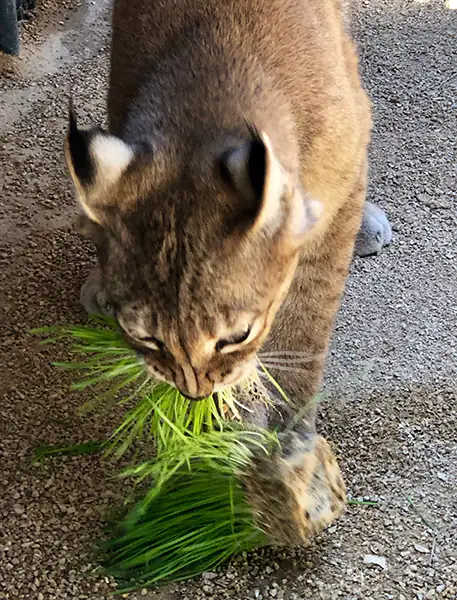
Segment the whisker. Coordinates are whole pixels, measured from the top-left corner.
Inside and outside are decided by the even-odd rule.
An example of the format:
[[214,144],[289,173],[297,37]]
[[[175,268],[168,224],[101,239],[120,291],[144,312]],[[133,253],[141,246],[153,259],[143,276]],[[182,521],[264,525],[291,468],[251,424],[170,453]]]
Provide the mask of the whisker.
[[315,360],[319,360],[325,358],[325,353],[321,353],[319,354],[311,355],[309,354],[297,357],[293,356],[275,356],[267,357],[263,358],[262,355],[258,355],[258,360],[263,364],[288,364],[298,362],[310,362]]
[[236,400],[235,404],[236,402],[237,407],[242,409],[249,413],[253,413],[254,411],[254,409],[247,406],[238,400]]
[[309,352],[294,351],[288,350],[280,350],[276,351],[272,351],[264,352],[259,353],[259,356],[265,356],[263,357],[272,356],[309,356]]
[[265,367],[275,365],[281,365],[283,364],[288,365],[292,363],[309,363],[321,357],[310,357],[308,358],[286,358],[270,359],[266,359],[260,360]]
[[288,372],[293,373],[308,373],[309,371],[305,368],[295,367],[291,367],[280,365],[268,365],[264,364],[265,367],[272,370]]
[[302,363],[306,363],[311,362],[317,360],[321,360],[325,358],[325,353],[312,355],[310,354],[304,354],[300,356],[295,355],[283,356],[279,355],[275,356],[270,356],[258,355],[258,360],[263,364],[281,364]]

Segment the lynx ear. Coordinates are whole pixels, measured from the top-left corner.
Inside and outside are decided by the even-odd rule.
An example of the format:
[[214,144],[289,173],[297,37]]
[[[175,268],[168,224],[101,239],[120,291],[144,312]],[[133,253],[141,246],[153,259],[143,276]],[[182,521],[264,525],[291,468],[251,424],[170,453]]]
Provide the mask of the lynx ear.
[[285,227],[287,233],[298,238],[302,236],[315,222],[316,218],[315,210],[318,203],[311,202],[283,168],[275,154],[271,143],[266,133],[259,133],[252,129],[253,139],[239,147],[226,153],[221,164],[221,172],[223,179],[242,196],[249,201],[251,222],[251,231],[264,231],[268,233],[273,233],[281,227]]
[[65,145],[65,154],[68,167],[74,183],[78,199],[87,215],[94,221],[98,223],[97,209],[101,203],[101,192],[117,182],[134,157],[133,149],[119,138],[109,134],[98,128],[87,130],[78,130],[76,115],[70,105],[69,127]]

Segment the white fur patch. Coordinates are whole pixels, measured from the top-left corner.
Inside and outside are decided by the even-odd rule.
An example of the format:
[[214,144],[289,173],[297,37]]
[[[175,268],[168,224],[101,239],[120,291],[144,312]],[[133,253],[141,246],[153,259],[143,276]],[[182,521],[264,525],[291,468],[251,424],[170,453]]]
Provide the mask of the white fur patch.
[[296,189],[293,199],[290,201],[294,204],[291,208],[292,218],[289,225],[289,233],[293,236],[300,238],[313,227],[323,214],[324,208],[322,203],[316,200],[310,199],[304,196],[302,190]]
[[130,146],[126,144],[120,139],[111,135],[102,134],[95,136],[91,143],[90,151],[97,168],[97,183],[103,185],[112,184],[116,182],[133,159],[134,153]]

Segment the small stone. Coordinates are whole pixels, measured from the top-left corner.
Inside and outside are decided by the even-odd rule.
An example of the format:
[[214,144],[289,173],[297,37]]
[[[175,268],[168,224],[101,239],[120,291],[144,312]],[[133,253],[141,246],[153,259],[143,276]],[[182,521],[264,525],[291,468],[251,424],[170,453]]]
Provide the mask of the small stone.
[[148,592],[146,588],[143,588],[141,591],[141,595],[144,596],[146,596]]
[[206,580],[212,580],[216,578],[217,576],[217,574],[212,572],[203,572],[202,574],[202,578]]
[[428,554],[430,552],[428,548],[420,544],[415,544],[414,547],[416,550],[416,551],[424,554]]
[[278,592],[277,589],[273,588],[275,589],[270,590],[270,596],[272,597],[276,597]]
[[19,504],[14,504],[13,508],[14,512],[18,515],[20,515],[24,514],[25,511],[23,507]]
[[386,570],[387,568],[387,562],[385,557],[376,555],[370,555],[368,554],[364,556],[363,561],[366,564],[380,567],[381,569]]
[[116,494],[111,490],[105,490],[101,493],[101,497],[104,499],[111,499],[116,498]]

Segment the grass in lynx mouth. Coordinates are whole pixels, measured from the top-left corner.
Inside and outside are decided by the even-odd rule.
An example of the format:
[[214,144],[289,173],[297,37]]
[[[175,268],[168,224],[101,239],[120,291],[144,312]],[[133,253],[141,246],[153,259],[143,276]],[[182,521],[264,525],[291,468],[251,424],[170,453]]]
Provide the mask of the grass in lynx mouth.
[[[119,458],[137,440],[154,440],[157,455],[178,439],[176,434],[180,432],[198,435],[205,431],[222,430],[229,420],[241,421],[241,409],[249,410],[249,403],[255,398],[269,402],[268,393],[258,373],[254,373],[248,381],[198,401],[191,400],[183,396],[177,389],[166,383],[154,380],[147,372],[144,362],[125,340],[114,319],[92,316],[93,326],[60,326],[35,329],[33,333],[49,336],[43,343],[47,344],[62,340],[71,342],[70,354],[80,359],[69,362],[55,362],[54,366],[87,374],[72,385],[72,390],[82,390],[92,387],[99,388],[95,398],[82,406],[81,411],[87,411],[104,405],[109,407],[115,403],[123,405],[133,401],[134,407],[127,411],[122,422],[112,435],[106,449],[108,454],[113,453]],[[273,381],[266,369],[261,370],[269,380]]]
[[[120,523],[109,527],[107,541],[102,543],[104,567],[121,582],[122,591],[143,586],[187,579],[215,567],[236,554],[264,545],[268,542],[266,534],[256,525],[252,509],[245,498],[241,478],[256,454],[269,452],[279,444],[276,434],[265,429],[243,426],[239,410],[246,409],[253,396],[268,401],[268,393],[257,373],[244,383],[199,401],[190,401],[168,384],[155,381],[148,375],[143,362],[128,345],[114,320],[96,317],[91,326],[68,326],[37,329],[35,333],[49,336],[44,343],[66,340],[72,341],[70,352],[79,359],[75,362],[55,363],[59,367],[86,373],[85,377],[72,385],[73,389],[81,390],[94,386],[101,388],[94,401],[84,407],[90,409],[101,403],[134,403],[108,441],[103,445],[107,453],[120,458],[136,440],[152,441],[155,449],[155,458],[124,470],[121,475],[134,477],[143,496],[126,512]],[[265,369],[264,374],[284,398],[284,394]]]

